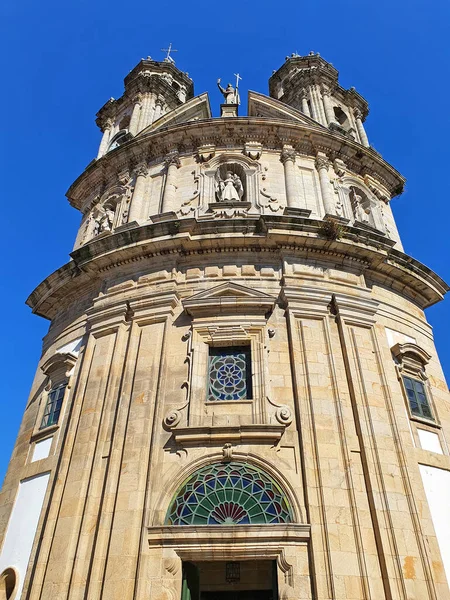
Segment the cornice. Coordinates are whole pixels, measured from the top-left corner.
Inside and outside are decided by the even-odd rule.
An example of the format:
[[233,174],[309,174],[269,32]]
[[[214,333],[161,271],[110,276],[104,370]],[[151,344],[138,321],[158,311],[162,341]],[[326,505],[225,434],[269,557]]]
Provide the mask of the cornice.
[[198,255],[204,264],[208,255],[238,252],[263,253],[271,254],[273,259],[281,261],[285,256],[315,259],[333,265],[337,264],[364,272],[371,282],[387,287],[423,309],[441,300],[449,288],[443,280],[427,267],[414,259],[392,248],[391,242],[383,236],[344,225],[341,239],[332,241],[322,235],[322,220],[282,216],[268,216],[256,221],[252,219],[206,220],[182,219],[177,234],[173,235],[170,221],[130,229],[90,242],[72,253],[73,260],[53,273],[34,290],[26,302],[34,312],[52,320],[61,310],[62,303],[68,304],[77,302],[82,292],[86,293],[95,282],[99,282],[115,269],[122,271],[128,265],[143,261],[161,264],[161,257],[168,258],[175,265],[186,260],[188,256]]
[[238,117],[223,119],[218,118],[174,125],[162,131],[151,132],[134,138],[90,164],[68,189],[67,196],[71,205],[80,211],[87,196],[98,186],[117,177],[117,173],[126,169],[130,170],[134,164],[143,160],[162,162],[166,154],[172,150],[177,149],[181,157],[194,155],[198,147],[205,144],[213,144],[216,148],[216,153],[234,150],[242,152],[247,141],[259,142],[267,150],[281,151],[284,145],[289,144],[300,154],[315,157],[319,151],[326,153],[331,160],[339,159],[344,160],[351,172],[364,176],[368,174],[382,183],[389,191],[392,197],[398,194],[405,181],[403,177],[373,149],[364,147],[356,141],[318,125],[258,117]]

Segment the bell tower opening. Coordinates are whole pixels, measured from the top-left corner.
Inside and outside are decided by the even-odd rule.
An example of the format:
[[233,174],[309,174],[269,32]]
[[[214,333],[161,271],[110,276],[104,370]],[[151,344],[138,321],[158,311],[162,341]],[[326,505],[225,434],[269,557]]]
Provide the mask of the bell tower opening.
[[181,600],[278,600],[278,587],[276,561],[272,560],[248,560],[246,561],[213,561],[183,562],[183,578]]

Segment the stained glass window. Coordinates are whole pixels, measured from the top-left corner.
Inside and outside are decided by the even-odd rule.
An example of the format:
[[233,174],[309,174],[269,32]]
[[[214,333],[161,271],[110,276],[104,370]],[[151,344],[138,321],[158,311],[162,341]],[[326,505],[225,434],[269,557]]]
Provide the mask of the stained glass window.
[[50,391],[48,395],[43,417],[41,422],[40,429],[42,429],[51,425],[58,423],[59,417],[60,412],[65,391],[66,387],[65,383],[54,388]]
[[231,462],[208,465],[196,472],[182,485],[170,507],[166,520],[168,525],[222,525],[287,523],[292,522],[292,512],[285,494],[270,476],[256,467],[244,463]]
[[209,356],[209,374],[208,401],[227,401],[252,399],[251,371],[251,355],[249,346],[241,347],[210,347]]
[[403,379],[412,414],[418,416],[433,419],[428,399],[425,392],[425,388],[422,382],[412,378],[404,376]]

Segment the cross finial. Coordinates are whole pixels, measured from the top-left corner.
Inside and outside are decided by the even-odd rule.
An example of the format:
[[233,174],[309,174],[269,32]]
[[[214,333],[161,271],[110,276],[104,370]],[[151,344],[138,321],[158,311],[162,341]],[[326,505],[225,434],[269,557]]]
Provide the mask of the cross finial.
[[234,74],[236,78],[236,89],[238,89],[239,85],[239,80],[242,80],[242,78],[239,74],[238,72],[238,74]]
[[170,42],[168,48],[161,49],[162,52],[167,52],[167,55],[164,60],[165,62],[169,62],[174,64],[175,62],[173,58],[169,55],[173,52],[177,52],[178,50],[172,48],[172,43]]

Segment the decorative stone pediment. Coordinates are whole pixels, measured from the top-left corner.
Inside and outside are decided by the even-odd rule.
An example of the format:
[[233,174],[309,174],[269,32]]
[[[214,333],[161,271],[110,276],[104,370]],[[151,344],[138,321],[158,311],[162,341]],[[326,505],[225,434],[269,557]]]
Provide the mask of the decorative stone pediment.
[[71,352],[63,353],[57,352],[48,359],[45,362],[41,367],[41,369],[45,375],[49,378],[49,386],[56,383],[66,380],[70,375],[77,361],[77,356]]
[[179,124],[199,120],[210,119],[212,116],[207,92],[202,94],[192,99],[175,109],[166,114],[139,133],[139,136],[154,132],[164,127],[165,128]]
[[226,282],[216,287],[199,293],[183,301],[183,305],[188,314],[195,317],[200,316],[208,316],[218,314],[230,314],[263,315],[272,310],[276,302],[276,298],[262,292],[231,282]]
[[424,377],[425,371],[425,367],[431,359],[431,355],[419,346],[413,343],[408,342],[403,344],[397,343],[391,349],[394,356],[401,371],[406,371],[414,375],[418,375]]
[[305,125],[324,128],[320,125],[316,121],[297,110],[275,99],[249,90],[248,99],[248,115],[258,117],[277,119],[305,124]]

